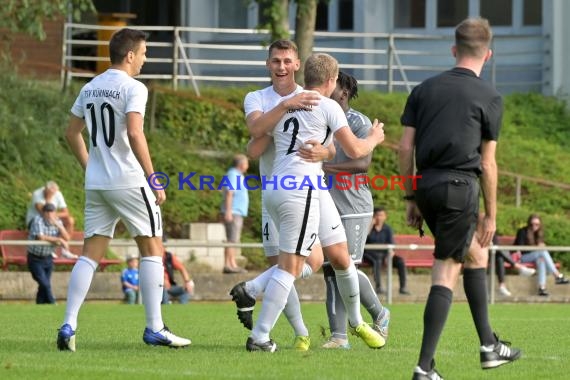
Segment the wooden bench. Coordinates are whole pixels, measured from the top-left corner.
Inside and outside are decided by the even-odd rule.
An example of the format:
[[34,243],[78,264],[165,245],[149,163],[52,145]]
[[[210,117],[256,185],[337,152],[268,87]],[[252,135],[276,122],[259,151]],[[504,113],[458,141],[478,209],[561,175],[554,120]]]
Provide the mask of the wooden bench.
[[[395,249],[395,255],[402,257],[405,261],[406,267],[413,268],[432,268],[434,261],[433,250],[419,249]],[[434,240],[431,236],[427,235],[421,238],[417,235],[395,235],[394,240],[396,245],[415,245],[422,246],[434,244]],[[514,236],[498,236],[498,245],[513,245],[515,238]],[[520,263],[520,253],[511,254],[511,257],[515,262]],[[522,263],[520,264],[530,268],[534,268],[536,267],[534,263]],[[372,265],[364,259],[361,265],[363,267],[369,267]],[[505,268],[511,269],[511,265],[505,261]],[[557,261],[555,264],[557,268],[560,268],[561,264]]]
[[[415,249],[410,248],[406,249],[395,249],[395,254],[405,260],[406,267],[413,268],[431,268],[435,260],[432,249]],[[416,245],[418,246],[433,245],[435,240],[430,236],[427,235],[421,238],[417,235],[394,235],[394,240],[396,245]],[[372,265],[364,259],[361,265],[363,267],[369,267]]]
[[[0,246],[0,250],[2,258],[2,269],[6,271],[9,267],[9,265],[13,265],[21,267],[27,266],[27,246],[23,245],[16,245],[2,244]],[[20,230],[0,230],[0,241],[21,240],[28,240],[28,232]],[[54,264],[59,266],[62,265],[74,265],[77,260],[65,258],[61,256],[60,247],[56,251],[58,257],[54,259]],[[104,271],[107,266],[123,264],[123,260],[117,259],[111,259],[103,258],[98,265],[101,271]],[[71,245],[69,250],[73,253],[79,256],[82,254],[83,244],[79,245]],[[83,241],[84,237],[82,231],[76,231],[71,235],[71,240],[76,241]]]

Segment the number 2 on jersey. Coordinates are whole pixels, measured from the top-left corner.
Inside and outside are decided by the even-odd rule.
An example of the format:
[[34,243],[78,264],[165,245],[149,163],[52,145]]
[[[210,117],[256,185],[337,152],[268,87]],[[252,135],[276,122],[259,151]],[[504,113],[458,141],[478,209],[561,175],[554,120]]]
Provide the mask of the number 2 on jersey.
[[[103,135],[105,143],[109,149],[113,145],[115,137],[115,115],[114,111],[112,107],[109,103],[105,102],[100,106],[100,119],[99,124],[98,122],[94,103],[89,103],[86,105],[91,119],[91,139],[93,147],[97,147],[97,142],[98,124],[101,125]],[[107,126],[106,120],[109,122]],[[107,119],[105,117],[107,114]]]
[[288,155],[296,151],[297,150],[293,149],[295,145],[297,135],[299,131],[299,124],[298,120],[294,117],[291,117],[284,122],[284,127],[283,132],[287,132],[291,123],[293,124],[292,137],[291,143],[288,150],[286,154]]

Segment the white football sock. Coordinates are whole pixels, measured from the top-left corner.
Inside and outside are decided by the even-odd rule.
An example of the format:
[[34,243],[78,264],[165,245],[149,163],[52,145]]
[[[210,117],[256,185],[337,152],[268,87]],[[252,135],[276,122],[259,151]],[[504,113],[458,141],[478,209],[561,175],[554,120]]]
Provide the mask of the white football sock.
[[265,292],[267,285],[269,281],[273,275],[274,271],[277,267],[277,265],[274,265],[263,272],[253,279],[249,281],[247,281],[245,285],[246,291],[252,298],[257,298],[257,296]]
[[66,309],[64,317],[64,324],[69,324],[73,330],[76,330],[78,314],[88,292],[95,271],[96,271],[98,264],[93,260],[85,256],[81,256],[73,267],[69,281],[68,287]]
[[146,326],[154,332],[161,330],[164,326],[161,313],[161,303],[163,295],[164,277],[164,268],[161,256],[149,256],[141,258],[139,270],[139,280],[146,317]]
[[350,326],[355,327],[362,323],[362,317],[360,311],[360,305],[359,282],[357,272],[353,262],[350,265],[346,270],[339,270],[335,269],[335,272],[338,289],[346,309]]
[[270,340],[269,334],[286,304],[288,296],[295,279],[293,275],[281,269],[276,268],[272,277],[268,282],[263,299],[262,307],[257,321],[252,331],[251,336],[254,341],[261,343],[266,342]]
[[283,313],[286,317],[293,328],[296,336],[308,336],[309,334],[308,330],[304,323],[301,311],[301,307],[299,298],[294,283],[290,290],[286,305],[283,310]]

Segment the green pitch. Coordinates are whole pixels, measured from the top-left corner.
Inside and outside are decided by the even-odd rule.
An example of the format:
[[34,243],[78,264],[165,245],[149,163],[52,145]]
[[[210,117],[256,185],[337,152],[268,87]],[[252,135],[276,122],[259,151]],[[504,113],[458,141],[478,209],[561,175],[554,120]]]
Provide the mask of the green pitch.
[[[327,326],[324,304],[316,303],[303,305],[304,318],[311,332],[312,350],[303,354],[291,349],[293,338],[290,328],[282,316],[274,330],[273,337],[279,347],[278,353],[248,353],[244,347],[248,333],[237,320],[233,303],[195,303],[188,305],[171,305],[163,308],[164,319],[174,333],[193,339],[190,348],[177,350],[160,347],[148,347],[142,341],[144,318],[142,306],[91,303],[84,306],[80,314],[76,353],[58,352],[55,346],[56,334],[64,313],[64,305],[44,306],[13,304],[0,304],[0,379],[122,379],[318,379],[410,379],[417,359],[421,339],[423,304],[393,305],[389,339],[386,348],[372,351],[355,337],[350,338],[352,349],[348,351],[330,351],[319,348],[325,340],[321,333],[321,326]],[[484,371],[479,366],[478,343],[467,304],[454,305],[437,352],[437,367],[446,379],[567,379],[570,368],[568,336],[570,329],[569,306],[554,304],[512,304],[491,306],[492,321],[496,331],[506,340],[510,340],[524,351],[520,361],[495,369]]]

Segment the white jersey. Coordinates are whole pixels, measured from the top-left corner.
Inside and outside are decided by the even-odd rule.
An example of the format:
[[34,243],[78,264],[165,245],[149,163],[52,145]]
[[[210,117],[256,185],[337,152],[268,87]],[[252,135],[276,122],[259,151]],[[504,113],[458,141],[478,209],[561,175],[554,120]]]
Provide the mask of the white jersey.
[[[277,105],[279,104],[283,97],[276,92],[272,86],[269,86],[263,89],[248,93],[244,100],[244,108],[246,119],[253,111],[259,111],[265,113],[273,109]],[[261,177],[270,176],[272,173],[273,162],[275,157],[275,151],[274,144],[269,144],[267,148],[259,158],[259,168]],[[295,95],[302,91],[302,87],[297,85],[297,86],[293,93],[287,96]]]
[[90,136],[89,155],[85,177],[85,188],[89,190],[110,190],[123,189],[144,186],[146,181],[143,169],[134,154],[130,145],[127,134],[127,112],[138,112],[144,117],[148,93],[146,86],[128,75],[125,71],[110,69],[97,76],[83,87],[71,110],[74,115],[84,119]]
[[276,152],[272,175],[280,177],[285,176],[314,176],[322,175],[322,162],[311,163],[304,160],[296,154],[298,150],[307,140],[316,140],[326,147],[331,143],[333,134],[343,127],[348,127],[348,122],[345,113],[337,102],[329,98],[321,96],[319,104],[310,110],[293,110],[288,112],[277,125],[274,131],[274,140]]

